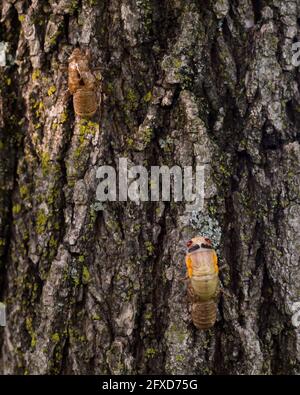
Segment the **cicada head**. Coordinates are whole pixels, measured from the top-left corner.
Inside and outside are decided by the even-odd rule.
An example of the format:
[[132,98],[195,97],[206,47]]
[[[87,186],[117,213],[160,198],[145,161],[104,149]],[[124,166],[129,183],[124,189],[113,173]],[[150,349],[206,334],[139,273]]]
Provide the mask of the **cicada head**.
[[188,249],[189,250],[194,247],[198,246],[204,248],[212,248],[212,244],[209,238],[208,238],[201,236],[197,236],[197,237],[190,239],[186,244],[186,245]]
[[74,63],[81,62],[85,61],[83,62],[89,63],[91,56],[89,49],[85,50],[79,48],[75,48],[69,57],[68,61],[69,63],[76,62]]
[[209,274],[218,273],[217,255],[215,251],[209,238],[203,236],[199,236],[189,240],[186,244],[187,246],[186,263],[188,271],[190,278],[195,272],[199,275],[204,273]]
[[187,248],[186,263],[187,268],[189,277],[193,277],[192,276],[194,268],[195,265],[201,265],[201,262],[203,262],[203,258],[210,257],[211,255],[212,250],[211,241],[207,238],[202,236],[198,236],[189,240],[186,244]]

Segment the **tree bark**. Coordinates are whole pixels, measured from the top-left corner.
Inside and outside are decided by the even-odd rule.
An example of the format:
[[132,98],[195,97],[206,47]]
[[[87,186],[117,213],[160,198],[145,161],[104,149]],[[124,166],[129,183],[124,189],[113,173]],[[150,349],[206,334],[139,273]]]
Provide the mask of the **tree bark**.
[[[7,326],[0,329],[0,372],[7,374],[139,374],[143,373],[180,374],[299,374],[300,340],[295,307],[299,301],[300,216],[300,102],[298,69],[292,66],[292,43],[299,40],[300,1],[214,0],[72,0],[26,1],[2,0],[0,34],[6,65],[1,67],[0,95],[0,300],[7,305]],[[97,168],[102,165],[116,166],[121,157],[128,158],[129,165],[205,166],[205,204],[203,212],[186,212],[184,202],[106,202],[102,211],[96,209]],[[183,280],[185,241],[199,233],[210,237],[216,247],[222,268],[220,275],[222,293],[218,306],[217,323],[208,331],[199,331],[192,324]],[[96,116],[89,122],[75,117],[71,101],[64,101],[67,85],[66,60],[76,45],[90,49],[92,66],[101,70],[103,97]]]

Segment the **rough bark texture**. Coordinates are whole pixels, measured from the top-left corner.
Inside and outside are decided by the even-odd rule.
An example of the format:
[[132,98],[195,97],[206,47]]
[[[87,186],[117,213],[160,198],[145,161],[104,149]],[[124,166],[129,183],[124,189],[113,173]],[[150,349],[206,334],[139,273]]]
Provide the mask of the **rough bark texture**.
[[[300,215],[300,115],[299,72],[291,63],[293,42],[299,40],[300,1],[274,0],[71,0],[27,1],[1,0],[0,42],[6,43],[6,67],[1,67],[0,126],[0,274],[0,299],[7,304],[7,326],[0,329],[0,369],[1,373],[38,374],[166,373],[215,374],[299,374],[299,326],[292,320],[295,303],[299,301]],[[95,211],[96,171],[99,165],[117,165],[119,157],[127,157],[131,164],[182,166],[206,164],[205,210],[200,213],[186,213],[184,202],[108,203],[102,211]],[[220,277],[224,293],[220,299],[216,326],[207,332],[198,331],[192,324],[183,281],[185,241],[199,233],[209,235],[217,247],[222,269]],[[67,86],[66,60],[76,44],[91,49],[93,67],[99,67],[103,76],[103,98],[101,109],[89,123],[75,118],[71,101],[63,102]]]

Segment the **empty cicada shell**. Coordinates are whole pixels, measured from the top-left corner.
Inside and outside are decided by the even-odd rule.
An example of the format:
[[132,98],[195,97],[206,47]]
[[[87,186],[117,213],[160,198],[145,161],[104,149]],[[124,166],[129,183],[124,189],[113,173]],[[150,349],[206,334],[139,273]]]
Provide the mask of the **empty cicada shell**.
[[215,251],[212,247],[209,239],[202,237],[196,237],[187,242],[188,251],[186,257],[186,264],[189,278],[188,291],[189,300],[192,304],[192,320],[195,326],[199,329],[208,329],[214,325],[216,320],[217,306],[217,302],[216,302],[219,291],[219,284],[217,256]]
[[82,117],[91,117],[96,113],[98,105],[97,94],[97,88],[96,79],[91,70],[89,64],[89,57],[88,53],[76,47],[69,58],[68,73],[68,85],[69,91],[73,96],[73,103],[75,114]]
[[76,92],[73,96],[73,102],[74,110],[76,114],[82,117],[91,117],[96,113],[97,109],[97,97],[95,91],[82,89],[80,89],[76,91]]

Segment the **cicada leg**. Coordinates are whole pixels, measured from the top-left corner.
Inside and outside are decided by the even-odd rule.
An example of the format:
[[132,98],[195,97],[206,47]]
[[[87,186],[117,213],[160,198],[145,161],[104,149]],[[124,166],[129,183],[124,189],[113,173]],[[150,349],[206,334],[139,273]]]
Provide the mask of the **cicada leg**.
[[199,301],[199,297],[196,295],[192,286],[191,281],[189,281],[187,287],[187,298],[190,303],[194,303]]

